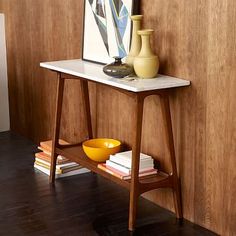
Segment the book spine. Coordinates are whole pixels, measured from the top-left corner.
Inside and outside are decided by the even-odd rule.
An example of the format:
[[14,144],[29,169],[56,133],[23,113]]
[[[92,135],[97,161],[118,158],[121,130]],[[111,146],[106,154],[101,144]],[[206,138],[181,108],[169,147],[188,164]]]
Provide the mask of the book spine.
[[128,168],[131,168],[131,161],[124,161],[116,156],[112,155],[111,154],[109,159],[113,162],[124,166]]
[[[50,174],[50,169],[48,169],[42,166],[37,164],[38,163],[34,163],[34,169],[35,167],[38,171],[39,170],[49,176]],[[59,175],[61,174],[55,173],[55,178],[58,178],[58,174]]]
[[[114,169],[113,167],[110,167],[105,164],[98,164],[98,168],[112,175],[124,180],[128,180],[131,179],[131,175],[128,175],[124,173],[118,173],[119,171]],[[139,177],[146,177],[150,176],[155,175],[157,174],[157,170],[156,169],[152,169],[147,171],[146,171],[142,173],[139,173]]]
[[47,161],[43,159],[36,157],[35,156],[35,161],[38,162],[43,163],[41,164],[48,165],[50,168],[50,162]]
[[[35,157],[36,157],[49,163],[51,162],[51,155],[49,155],[44,152],[37,152],[39,153],[35,153]],[[63,157],[63,159],[59,158],[62,156],[58,155],[57,160],[57,164],[59,165],[68,163],[72,163],[70,160]]]
[[107,168],[102,164],[98,164],[98,166],[97,167],[102,170],[112,175],[121,179],[123,179],[123,176],[117,173],[112,170]]
[[[76,175],[90,172],[89,170],[85,168],[81,168],[81,169],[71,171],[66,173],[60,174],[56,173],[55,176],[55,178],[60,178]],[[49,176],[50,174],[50,170],[35,163],[34,166],[34,168],[40,171]]]
[[[78,164],[73,162],[69,163],[60,165],[56,165],[56,169],[58,172],[59,173],[65,173],[70,171],[73,170],[81,168],[82,167]],[[38,163],[40,165],[44,166],[46,168],[50,169],[51,164],[48,162],[36,157],[35,159],[36,163]]]
[[61,174],[57,175],[57,178],[60,178],[67,177],[75,175],[82,174],[90,172],[91,171],[85,168],[81,168],[76,170],[71,171]]
[[[116,156],[123,159],[124,160],[128,160],[128,162],[131,158],[132,160],[132,151],[128,151],[124,152],[116,153],[115,156]],[[142,153],[140,153],[140,161],[144,161],[152,159],[152,157],[146,154]]]
[[38,146],[38,149],[44,153],[49,156],[51,156],[51,151],[49,151],[45,149],[40,146]]
[[[43,167],[49,170],[50,172],[50,165],[44,164],[41,162],[35,161],[35,164]],[[57,174],[61,174],[62,172],[62,170],[56,168],[56,172]]]
[[[43,151],[41,152],[47,155],[47,156],[51,158],[51,149],[49,150],[44,148],[40,146],[36,147],[41,151]],[[58,160],[63,161],[68,160],[66,157],[59,155],[57,157]]]
[[[116,156],[112,155],[110,155],[110,160],[113,162],[123,166],[127,168],[131,169],[132,164],[131,161],[132,160],[128,161],[124,161],[120,158]],[[150,162],[140,162],[139,167],[140,171],[141,170],[149,168],[153,168],[154,165],[153,160],[148,161]]]
[[[129,175],[131,174],[131,168],[126,167],[120,164],[114,162],[110,160],[107,160],[106,163],[107,166],[110,167],[111,167]],[[139,173],[143,173],[148,171],[152,171],[154,170],[153,166],[145,168],[140,168],[139,171]]]
[[[149,177],[153,175],[156,175],[157,174],[157,170],[154,170],[154,171],[142,173],[139,173],[139,178],[142,177],[148,177],[149,175]],[[122,179],[127,180],[131,179],[131,175],[127,176],[123,176],[125,177]]]
[[110,160],[107,160],[106,163],[106,165],[114,168],[125,173],[129,175],[131,173],[131,169],[124,166],[116,163]]
[[75,167],[71,167],[63,169],[60,170],[62,174],[67,173],[71,171],[74,171],[82,168],[82,166],[73,166]]
[[39,170],[44,173],[48,175],[50,175],[50,170],[37,164],[38,163],[34,163],[34,168]]
[[67,162],[69,163],[61,164],[57,164],[57,168],[62,169],[72,167],[77,167],[80,165],[74,162]]

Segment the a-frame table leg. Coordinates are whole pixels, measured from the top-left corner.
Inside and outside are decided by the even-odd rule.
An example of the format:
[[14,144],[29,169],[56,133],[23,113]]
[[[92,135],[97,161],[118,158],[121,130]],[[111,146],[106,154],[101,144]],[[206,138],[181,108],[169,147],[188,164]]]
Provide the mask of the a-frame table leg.
[[88,138],[90,139],[94,138],[93,137],[92,125],[91,116],[90,102],[89,98],[88,81],[84,80],[82,80],[80,81],[81,85],[82,98],[84,105],[84,109],[85,117],[87,124]]
[[160,95],[161,108],[163,119],[164,128],[167,145],[168,149],[170,153],[171,163],[173,175],[173,192],[175,208],[177,218],[182,218],[182,208],[181,199],[180,184],[177,172],[176,161],[174,143],[172,127],[171,118],[171,117],[168,94],[164,94]]
[[60,123],[61,121],[62,104],[63,100],[64,82],[64,78],[62,78],[60,73],[58,73],[57,76],[57,85],[56,104],[54,120],[53,132],[52,145],[51,159],[50,176],[50,183],[54,183],[55,179],[55,174],[57,157],[56,148],[59,144]]
[[142,126],[143,112],[144,97],[140,95],[136,95],[135,100],[136,105],[135,108],[136,109],[135,114],[134,127],[133,134],[132,155],[132,167],[131,180],[130,195],[129,216],[129,231],[133,231],[135,227],[136,217],[136,213],[137,205],[139,194],[139,179],[138,175],[139,171],[140,153],[141,141]]

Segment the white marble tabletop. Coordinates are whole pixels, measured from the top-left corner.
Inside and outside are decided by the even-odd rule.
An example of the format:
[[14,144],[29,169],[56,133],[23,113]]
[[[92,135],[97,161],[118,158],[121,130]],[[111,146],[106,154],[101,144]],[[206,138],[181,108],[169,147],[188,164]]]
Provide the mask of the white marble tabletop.
[[80,77],[87,79],[91,81],[98,82],[102,84],[110,85],[115,87],[134,92],[138,92],[154,90],[170,88],[186,86],[190,85],[190,81],[185,80],[173,77],[163,75],[159,75],[155,78],[151,79],[141,79],[137,77],[119,79],[110,77],[104,74],[102,70],[103,66],[95,63],[84,61],[80,59],[74,60],[66,60],[60,61],[44,62],[40,63],[41,67],[60,72],[75,76]]

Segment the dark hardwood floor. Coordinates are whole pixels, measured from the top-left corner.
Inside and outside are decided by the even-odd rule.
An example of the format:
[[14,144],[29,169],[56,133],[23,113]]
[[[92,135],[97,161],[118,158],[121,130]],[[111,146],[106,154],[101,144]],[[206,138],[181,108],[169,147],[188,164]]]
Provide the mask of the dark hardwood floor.
[[169,235],[182,236],[210,236],[215,234],[185,220],[181,225],[176,222],[174,214],[140,197],[138,213],[137,228],[134,234],[127,232],[128,220],[128,202],[129,198],[128,191],[115,184],[108,181],[103,178],[91,173],[61,179],[56,181],[55,187],[51,187],[48,182],[49,177],[33,169],[34,154],[37,150],[36,146],[30,141],[18,135],[8,132],[2,132],[0,135],[0,236],[42,236],[47,235],[51,236],[96,235],[160,235],[165,236]]

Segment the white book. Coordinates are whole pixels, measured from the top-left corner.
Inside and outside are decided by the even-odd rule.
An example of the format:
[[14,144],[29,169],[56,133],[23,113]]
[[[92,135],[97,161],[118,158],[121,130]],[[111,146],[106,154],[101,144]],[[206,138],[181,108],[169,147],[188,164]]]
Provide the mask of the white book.
[[[79,164],[75,162],[69,162],[62,164],[58,164],[56,165],[56,169],[61,169],[59,170],[71,167],[79,166]],[[50,166],[50,163],[46,161],[39,158],[35,157],[35,161],[40,162],[38,163],[43,163],[45,165]]]
[[[115,154],[115,156],[116,156],[123,159],[124,160],[130,161],[132,158],[132,150],[128,150],[130,151],[120,152]],[[145,160],[151,160],[152,158],[152,157],[146,154],[142,153],[140,153],[140,161]]]
[[[110,155],[110,160],[116,163],[124,166],[128,168],[131,168],[132,164],[132,158],[129,160],[125,160],[116,155]],[[154,163],[153,159],[148,159],[146,160],[140,161],[139,165],[139,169],[149,168],[153,168],[154,164]]]
[[[121,160],[123,163],[128,164],[132,163],[132,158],[129,160],[123,159],[118,156],[115,156],[114,154],[113,159],[116,160]],[[148,159],[144,160],[140,160],[140,163],[143,165],[148,165],[152,163],[153,161],[153,159]]]
[[[86,173],[91,171],[85,168],[80,168],[80,169],[67,172],[68,173],[59,174],[55,174],[55,178],[61,178],[75,175],[80,174]],[[44,173],[49,176],[50,174],[50,170],[41,166],[40,166],[36,164],[34,164],[34,168]]]
[[[40,170],[44,172],[46,174],[50,175],[50,168],[47,168],[39,164],[38,165],[35,161],[34,166],[35,168]],[[57,169],[55,171],[56,174],[61,174],[61,171]]]
[[78,163],[74,162],[70,162],[62,164],[57,164],[56,167],[60,169],[68,168],[71,167],[80,166]]
[[[118,170],[125,173],[129,175],[131,174],[131,168],[129,168],[123,165],[117,163],[110,160],[107,160],[106,163],[106,165]],[[149,167],[140,168],[139,171],[140,174],[141,172],[149,170],[154,168],[154,165],[153,165]]]

